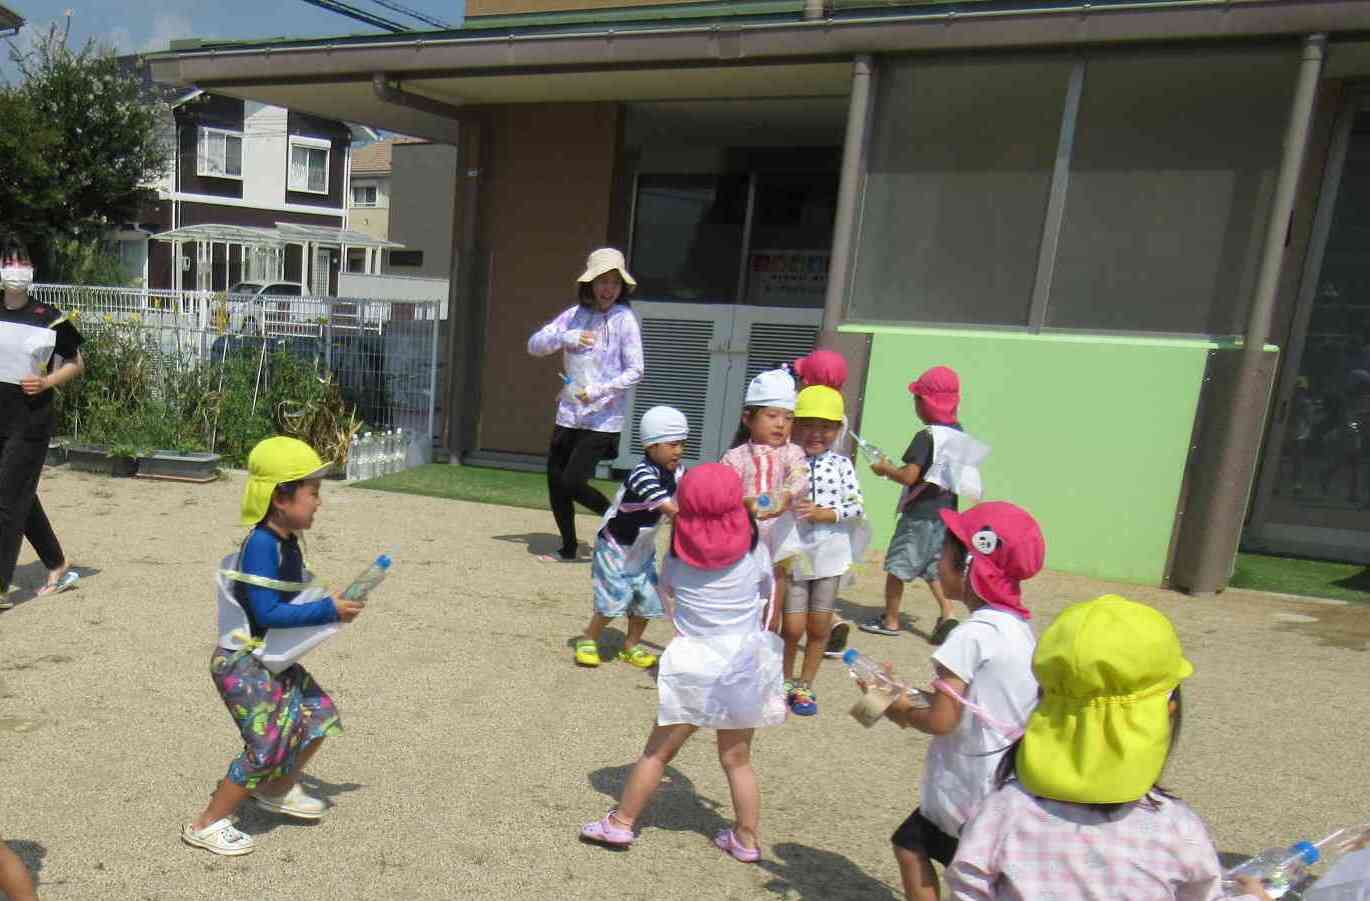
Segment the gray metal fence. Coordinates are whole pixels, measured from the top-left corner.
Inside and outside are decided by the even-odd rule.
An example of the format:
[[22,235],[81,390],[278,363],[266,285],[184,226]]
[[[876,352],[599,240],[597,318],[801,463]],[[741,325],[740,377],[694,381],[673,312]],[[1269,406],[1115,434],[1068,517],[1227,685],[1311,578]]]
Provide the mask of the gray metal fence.
[[[281,350],[315,360],[320,368],[331,372],[343,393],[370,427],[402,428],[413,433],[434,435],[439,340],[438,303],[431,301],[396,301],[356,298],[227,295],[223,293],[46,284],[33,285],[29,293],[34,300],[51,305],[74,319],[79,328],[98,328],[100,324],[126,323],[148,331],[165,361],[191,358],[209,362],[239,351]],[[432,441],[420,442],[426,456]]]

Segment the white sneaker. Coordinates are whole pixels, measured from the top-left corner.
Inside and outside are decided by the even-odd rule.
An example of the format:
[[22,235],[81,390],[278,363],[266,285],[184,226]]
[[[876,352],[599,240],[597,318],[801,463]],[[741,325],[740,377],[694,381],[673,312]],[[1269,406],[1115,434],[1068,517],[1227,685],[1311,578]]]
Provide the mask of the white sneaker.
[[322,800],[309,795],[297,783],[283,795],[275,796],[259,791],[252,792],[252,797],[260,807],[275,812],[302,819],[316,820],[322,818],[328,810],[328,805]]
[[229,818],[223,818],[199,830],[195,830],[190,824],[184,825],[181,836],[183,841],[188,844],[224,856],[238,856],[250,853],[255,849],[255,842],[252,837],[238,830]]

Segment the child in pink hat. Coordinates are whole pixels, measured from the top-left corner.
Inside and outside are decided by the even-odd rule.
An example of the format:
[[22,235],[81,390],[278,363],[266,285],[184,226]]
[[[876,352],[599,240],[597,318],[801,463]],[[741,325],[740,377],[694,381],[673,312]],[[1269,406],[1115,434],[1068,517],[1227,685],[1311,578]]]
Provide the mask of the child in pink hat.
[[1044,564],[1045,542],[1037,523],[1027,511],[1006,502],[986,502],[961,513],[945,508],[938,515],[947,530],[938,563],[942,585],[948,596],[964,602],[971,616],[951,633],[932,658],[935,670],[930,706],[916,708],[907,697],[897,698],[884,715],[896,724],[933,735],[924,766],[918,806],[891,837],[906,896],[911,901],[937,901],[940,887],[931,860],[949,866],[956,853],[961,827],[993,789],[996,769],[1004,753],[1018,738],[1037,701],[1037,685],[1030,666],[1037,642],[1028,623],[1030,615],[1022,596],[1021,583],[1037,574]]
[[749,755],[754,728],[784,722],[785,702],[781,684],[782,641],[766,629],[772,577],[769,556],[743,500],[742,479],[730,468],[721,464],[705,464],[691,469],[677,484],[677,510],[669,554],[661,569],[659,592],[678,633],[659,660],[657,723],[628,779],[620,803],[599,820],[581,827],[582,840],[623,848],[635,842],[634,827],[662,779],[666,767],[689,737],[702,727],[716,729],[719,758],[727,778],[736,815],[735,826],[720,831],[713,840],[720,849],[743,863],[760,859],[759,828],[760,793]]
[[961,431],[958,415],[961,388],[957,374],[947,366],[932,367],[907,387],[914,397],[915,413],[926,426],[915,435],[899,464],[884,458],[871,465],[872,471],[903,486],[898,505],[899,517],[885,557],[886,584],[884,614],[861,623],[860,628],[869,633],[893,636],[901,633],[900,611],[905,583],[923,578],[939,608],[939,616],[929,636],[933,645],[940,644],[957,624],[950,602],[938,581],[938,565],[945,529],[939,513],[957,508],[958,500],[956,493],[927,479],[936,455],[938,429]]

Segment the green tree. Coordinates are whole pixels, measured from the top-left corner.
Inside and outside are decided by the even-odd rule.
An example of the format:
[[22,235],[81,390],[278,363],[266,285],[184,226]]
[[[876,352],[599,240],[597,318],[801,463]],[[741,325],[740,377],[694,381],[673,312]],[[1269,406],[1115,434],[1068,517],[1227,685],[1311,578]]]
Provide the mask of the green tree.
[[10,54],[20,73],[19,83],[0,87],[0,227],[12,228],[30,244],[40,280],[61,281],[88,266],[92,248],[101,248],[108,230],[134,217],[141,201],[152,193],[149,187],[166,169],[170,156],[168,138],[169,111],[143,93],[141,81],[110,52],[91,41],[77,51],[68,46],[68,29],[54,25],[25,51],[12,44]]

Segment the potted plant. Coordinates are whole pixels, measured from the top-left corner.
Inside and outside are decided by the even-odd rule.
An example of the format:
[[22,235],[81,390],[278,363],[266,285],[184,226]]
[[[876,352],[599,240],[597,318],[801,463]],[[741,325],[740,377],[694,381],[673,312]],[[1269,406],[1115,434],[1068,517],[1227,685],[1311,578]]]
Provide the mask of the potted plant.
[[139,455],[138,451],[131,443],[121,442],[113,445],[109,448],[109,474],[114,477],[131,477],[137,474],[139,463],[138,459]]

